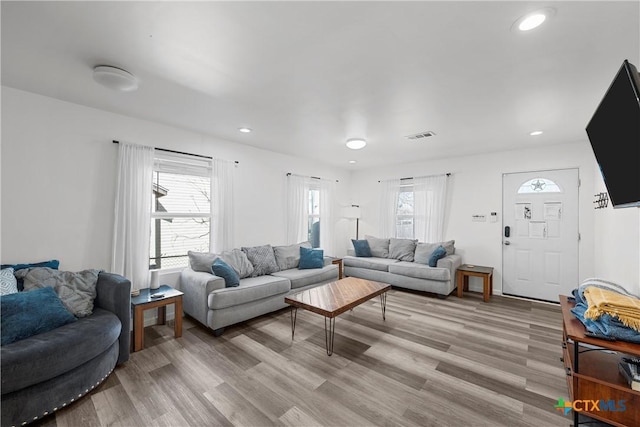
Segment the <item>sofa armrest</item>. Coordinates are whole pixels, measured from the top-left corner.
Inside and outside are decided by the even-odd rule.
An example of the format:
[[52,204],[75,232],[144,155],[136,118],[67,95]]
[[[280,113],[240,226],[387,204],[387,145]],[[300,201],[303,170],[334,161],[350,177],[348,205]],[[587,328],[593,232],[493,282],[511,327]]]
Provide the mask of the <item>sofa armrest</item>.
[[209,273],[192,270],[188,267],[181,271],[180,281],[181,279],[181,289],[184,294],[183,299],[183,311],[188,314],[203,324],[207,326],[207,315],[209,310],[208,303],[208,296],[212,291],[225,288],[225,283],[224,279]]
[[93,305],[114,313],[120,319],[121,325],[121,331],[119,339],[119,352],[117,364],[121,364],[129,359],[130,348],[131,314],[131,283],[129,279],[117,274],[103,271],[99,273],[96,288],[97,294]]
[[450,279],[455,287],[456,274],[456,270],[462,265],[462,259],[460,255],[456,254],[452,254],[442,258],[438,260],[436,266],[442,268],[447,268],[450,272]]

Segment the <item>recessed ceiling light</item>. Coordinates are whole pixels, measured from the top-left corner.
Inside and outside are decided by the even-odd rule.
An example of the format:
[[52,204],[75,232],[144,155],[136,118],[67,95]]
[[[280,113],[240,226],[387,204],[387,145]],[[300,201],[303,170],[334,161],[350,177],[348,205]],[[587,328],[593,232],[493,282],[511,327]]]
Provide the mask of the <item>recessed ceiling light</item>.
[[538,131],[533,131],[528,134],[531,136],[537,136],[542,134],[543,132],[544,131],[536,130]]
[[555,9],[551,8],[545,8],[533,12],[528,14],[521,17],[512,25],[512,29],[516,29],[522,32],[530,31],[538,27],[542,24],[549,18],[555,14]]
[[93,77],[96,82],[108,88],[115,90],[127,92],[136,90],[138,87],[138,79],[132,74],[122,69],[116,67],[103,65],[100,65],[93,68]]
[[355,164],[356,162],[356,160],[349,160],[348,163],[351,164]]
[[356,150],[360,149],[366,146],[366,144],[367,144],[365,140],[361,138],[352,138],[347,140],[346,145],[347,147],[351,149]]
[[252,132],[252,129],[246,127],[245,127],[238,128],[238,131],[244,133],[248,133]]

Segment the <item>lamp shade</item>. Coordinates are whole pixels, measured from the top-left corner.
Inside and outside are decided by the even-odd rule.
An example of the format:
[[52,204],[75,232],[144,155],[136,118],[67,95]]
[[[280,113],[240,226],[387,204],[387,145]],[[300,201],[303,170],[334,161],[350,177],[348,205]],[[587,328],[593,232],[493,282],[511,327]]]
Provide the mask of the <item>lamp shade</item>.
[[150,270],[150,281],[149,288],[152,289],[158,289],[159,287],[159,270],[155,269],[157,270]]
[[356,205],[352,205],[354,206],[345,207],[344,210],[344,216],[345,218],[354,219],[359,219],[361,214],[360,211],[360,207]]

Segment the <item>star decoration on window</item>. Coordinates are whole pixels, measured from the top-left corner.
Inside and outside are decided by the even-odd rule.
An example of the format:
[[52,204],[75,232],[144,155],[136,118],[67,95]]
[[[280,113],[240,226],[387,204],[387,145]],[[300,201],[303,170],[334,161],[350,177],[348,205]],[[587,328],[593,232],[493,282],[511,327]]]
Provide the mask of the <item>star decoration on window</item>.
[[543,190],[546,185],[546,183],[545,182],[538,179],[537,181],[531,183],[531,188],[532,186],[533,191],[543,191]]

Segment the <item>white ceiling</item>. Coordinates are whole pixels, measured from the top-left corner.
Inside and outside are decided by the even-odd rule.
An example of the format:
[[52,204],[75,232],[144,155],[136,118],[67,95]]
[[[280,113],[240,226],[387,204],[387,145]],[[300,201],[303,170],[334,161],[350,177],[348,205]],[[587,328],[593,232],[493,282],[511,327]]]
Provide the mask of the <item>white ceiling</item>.
[[[585,126],[624,59],[640,67],[640,1],[623,2],[433,1],[401,2],[1,2],[1,84],[92,107],[190,129],[227,140],[317,160],[340,167],[359,169],[381,165],[520,148],[532,145],[586,141]],[[111,91],[92,81],[92,68],[102,63],[123,68],[140,78],[139,91],[128,93]],[[538,29],[525,33],[510,31],[514,21],[528,12],[548,6],[555,8],[555,16]],[[352,137],[365,137],[370,145],[359,151],[348,150],[343,143]],[[430,129],[438,135],[414,143],[403,137]],[[248,135],[237,132],[244,125],[255,130]],[[542,136],[530,137],[529,131],[544,130]]]

